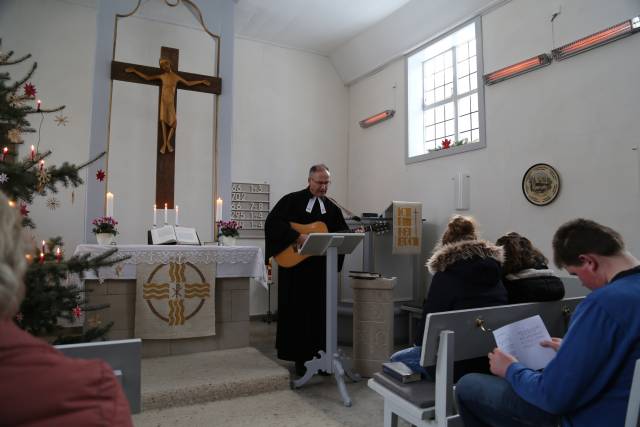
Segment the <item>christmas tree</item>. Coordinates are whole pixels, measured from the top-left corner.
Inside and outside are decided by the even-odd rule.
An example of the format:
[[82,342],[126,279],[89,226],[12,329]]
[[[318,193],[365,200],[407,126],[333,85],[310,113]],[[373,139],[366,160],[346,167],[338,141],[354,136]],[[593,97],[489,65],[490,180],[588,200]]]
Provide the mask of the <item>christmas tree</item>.
[[[29,154],[20,160],[18,147],[23,143],[22,134],[36,132],[26,117],[36,114],[44,120],[45,116],[63,110],[65,106],[48,109],[41,108],[41,103],[36,98],[37,88],[29,81],[37,68],[37,63],[33,62],[24,78],[12,82],[9,73],[4,71],[5,67],[22,63],[30,59],[30,53],[14,60],[12,51],[3,54],[0,50],[0,145],[2,152],[0,162],[0,189],[9,199],[11,204],[21,211],[23,226],[34,229],[35,225],[29,216],[29,207],[35,196],[45,196],[57,193],[59,186],[76,188],[84,182],[79,174],[80,170],[102,157],[104,153],[79,166],[65,162],[61,166],[45,165],[45,160],[52,151],[39,152],[39,147],[32,145]],[[114,256],[116,249],[109,250],[99,256],[91,258],[87,255],[64,258],[63,243],[61,237],[54,237],[47,241],[43,240],[42,245],[34,244],[33,253],[26,256],[30,262],[25,278],[26,294],[15,322],[21,327],[34,335],[57,335],[54,344],[89,341],[104,337],[113,324],[101,325],[97,323],[79,332],[60,327],[60,318],[71,322],[81,317],[83,312],[104,309],[106,305],[94,306],[89,305],[84,291],[69,282],[69,277],[82,277],[84,272],[91,270],[97,273],[100,267],[111,266],[125,259]],[[60,204],[55,198],[51,197],[46,204]],[[67,119],[60,115],[56,120]]]

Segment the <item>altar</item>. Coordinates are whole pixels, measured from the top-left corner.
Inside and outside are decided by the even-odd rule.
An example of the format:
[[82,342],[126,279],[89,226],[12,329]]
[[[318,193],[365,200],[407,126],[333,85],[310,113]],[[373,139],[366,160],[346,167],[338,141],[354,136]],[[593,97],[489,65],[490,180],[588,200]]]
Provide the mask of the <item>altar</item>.
[[[249,288],[251,278],[266,287],[267,277],[262,250],[257,247],[194,246],[178,245],[165,246],[153,245],[129,245],[107,246],[83,244],[76,248],[74,255],[90,254],[96,255],[113,248],[118,248],[117,256],[131,257],[111,267],[100,269],[97,276],[91,272],[84,277],[84,286],[87,291],[90,305],[109,304],[107,309],[85,313],[85,325],[115,322],[108,335],[111,340],[142,337],[142,357],[155,357],[244,347],[249,345]],[[206,331],[197,332],[186,331],[194,336],[178,338],[169,335],[157,340],[156,331],[140,332],[140,318],[148,306],[153,314],[167,321],[169,325],[184,322],[196,313],[202,316],[204,302],[211,304],[211,320],[205,320]],[[171,307],[171,316],[161,314],[161,308],[176,292],[184,292],[185,298],[192,297],[197,300],[196,309]],[[174,282],[187,281],[183,278],[187,269],[196,270],[199,283],[188,283],[182,287]],[[157,271],[164,268],[170,276],[170,280],[150,280]],[[141,296],[140,277],[146,277],[149,283],[144,283],[144,301]],[[152,297],[157,299],[155,307],[150,301]],[[162,304],[157,303],[163,298]]]

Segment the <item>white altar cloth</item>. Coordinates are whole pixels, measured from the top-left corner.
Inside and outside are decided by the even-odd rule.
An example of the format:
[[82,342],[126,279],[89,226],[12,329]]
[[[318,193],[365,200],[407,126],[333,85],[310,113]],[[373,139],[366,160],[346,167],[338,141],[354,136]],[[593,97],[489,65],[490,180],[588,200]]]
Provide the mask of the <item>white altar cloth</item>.
[[185,263],[189,262],[203,264],[217,263],[216,278],[248,277],[252,278],[266,288],[267,284],[267,274],[262,250],[258,247],[248,246],[222,246],[208,245],[204,246],[182,245],[119,245],[107,246],[92,244],[80,244],[75,248],[74,255],[81,255],[86,254],[97,255],[114,248],[119,249],[114,256],[129,256],[131,257],[111,267],[100,268],[98,278],[91,272],[86,272],[85,279],[136,279],[136,266],[143,263],[148,264],[166,263],[170,262]]

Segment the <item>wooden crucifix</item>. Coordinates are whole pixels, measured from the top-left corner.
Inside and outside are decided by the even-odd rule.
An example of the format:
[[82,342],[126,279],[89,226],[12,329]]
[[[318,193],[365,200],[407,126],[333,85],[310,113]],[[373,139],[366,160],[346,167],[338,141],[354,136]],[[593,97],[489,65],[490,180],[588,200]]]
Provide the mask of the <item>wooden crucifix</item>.
[[221,91],[221,78],[178,71],[179,50],[162,46],[158,68],[116,61],[112,61],[111,68],[111,79],[159,86],[158,127],[156,163],[156,193],[155,200],[157,206],[162,206],[166,203],[168,208],[174,208],[175,154],[175,131],[177,126],[176,113],[177,101],[176,96],[178,87],[182,89],[219,95]]

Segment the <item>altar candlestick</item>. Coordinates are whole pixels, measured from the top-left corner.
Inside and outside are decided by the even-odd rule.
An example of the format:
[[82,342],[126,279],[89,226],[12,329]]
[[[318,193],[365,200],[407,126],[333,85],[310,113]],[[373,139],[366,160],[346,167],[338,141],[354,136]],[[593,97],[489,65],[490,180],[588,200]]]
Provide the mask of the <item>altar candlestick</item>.
[[41,108],[41,101],[39,98],[37,101],[37,111],[40,112]]
[[222,211],[223,201],[219,196],[216,200],[216,208],[215,213],[216,217],[216,221],[221,221],[222,219]]
[[168,223],[168,203],[165,203],[164,208],[164,224],[167,225]]
[[32,162],[33,160],[34,162],[36,153],[34,145],[31,145],[30,150],[30,156]]
[[107,192],[106,197],[106,216],[109,217],[113,217],[114,209],[114,194],[110,192]]
[[179,206],[177,205],[175,205],[175,226],[179,226]]
[[7,155],[9,151],[8,147],[5,146],[2,151],[2,161],[5,161]]
[[157,223],[157,207],[155,203],[153,206],[153,227],[156,227]]

